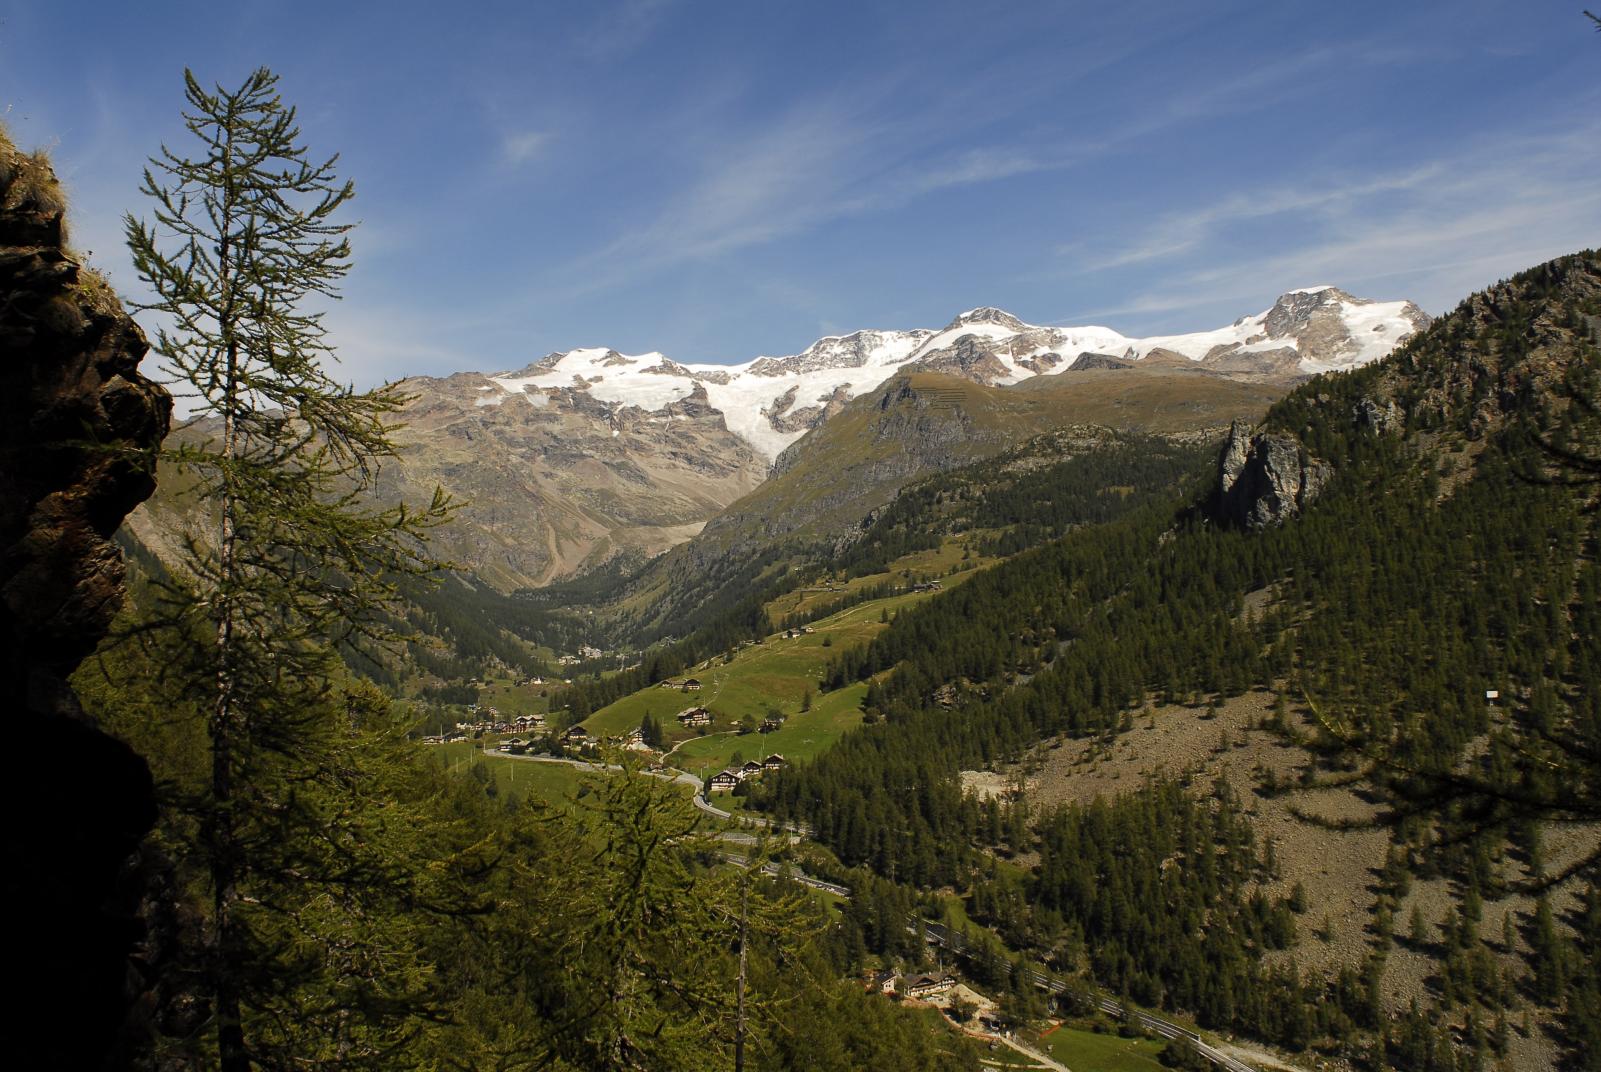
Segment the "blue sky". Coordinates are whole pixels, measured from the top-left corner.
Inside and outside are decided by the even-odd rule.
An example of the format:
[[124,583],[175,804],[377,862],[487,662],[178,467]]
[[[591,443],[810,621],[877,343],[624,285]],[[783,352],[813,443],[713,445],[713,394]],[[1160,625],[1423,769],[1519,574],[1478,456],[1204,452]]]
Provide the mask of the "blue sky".
[[341,173],[357,183],[356,265],[332,322],[348,376],[363,383],[410,374],[515,368],[552,350],[593,344],[721,363],[800,350],[820,335],[867,327],[940,326],[966,307],[997,304],[1034,323],[1103,323],[1131,335],[1210,328],[1263,308],[1288,288],[1330,282],[1364,296],[1412,299],[1438,314],[1472,290],[1537,261],[1601,241],[1601,38],[1579,14],[1585,0],[1480,2],[936,3],[596,0],[586,3],[216,3],[0,0],[0,112],[22,146],[49,148],[72,196],[77,241],[126,293],[138,291],[119,240],[122,212],[147,213],[136,192],[142,161],[163,142],[183,151],[181,71],[235,85],[257,64],[275,69],[314,152],[341,152]]

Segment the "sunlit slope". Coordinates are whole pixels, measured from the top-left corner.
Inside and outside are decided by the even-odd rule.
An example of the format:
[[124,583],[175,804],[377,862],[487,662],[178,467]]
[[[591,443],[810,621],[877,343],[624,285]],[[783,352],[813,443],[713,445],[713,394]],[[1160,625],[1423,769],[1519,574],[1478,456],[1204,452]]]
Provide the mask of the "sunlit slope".
[[[595,736],[620,736],[640,726],[648,714],[661,723],[674,766],[717,769],[738,752],[747,761],[775,751],[792,761],[810,759],[860,723],[865,683],[825,693],[821,681],[827,664],[840,653],[865,646],[900,610],[931,599],[938,592],[903,590],[882,598],[870,600],[811,623],[811,631],[788,636],[783,631],[698,665],[673,679],[680,683],[692,677],[701,684],[698,692],[657,685],[642,689],[592,714],[581,723]],[[874,585],[905,583],[908,571],[920,576],[944,572],[962,561],[966,544],[954,540],[936,551],[919,552],[895,563],[892,569],[828,589],[815,585],[780,598],[769,608],[776,618],[811,609]],[[703,705],[714,717],[711,725],[697,729],[682,727],[674,718],[680,711]],[[959,586],[990,562],[968,558],[965,570],[938,578],[944,590]],[[751,719],[758,725],[773,716],[784,719],[781,728],[768,732],[740,732],[742,720]]]
[[1073,425],[1096,425],[1173,435],[1223,427],[1235,419],[1258,420],[1283,389],[1268,385],[1241,383],[1189,369],[1089,370],[1033,379],[1012,387],[989,387],[945,374],[909,372],[851,403],[835,418],[810,433],[780,457],[773,477],[710,523],[695,545],[737,545],[783,535],[831,534],[853,527],[907,483],[926,474],[951,469],[993,455],[1047,431]]

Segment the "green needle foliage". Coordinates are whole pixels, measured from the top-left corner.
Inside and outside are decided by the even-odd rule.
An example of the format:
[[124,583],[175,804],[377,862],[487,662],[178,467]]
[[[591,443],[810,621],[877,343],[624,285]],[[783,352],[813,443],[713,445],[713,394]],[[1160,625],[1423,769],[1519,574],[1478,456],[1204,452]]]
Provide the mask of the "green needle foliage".
[[[281,102],[274,74],[260,68],[236,90],[207,90],[187,71],[185,124],[195,141],[189,156],[164,147],[145,172],[143,191],[154,202],[154,224],[128,217],[125,230],[137,270],[155,297],[141,308],[161,317],[155,347],[191,406],[192,419],[163,457],[192,487],[211,530],[189,534],[180,564],[165,584],[156,625],[194,646],[179,664],[188,695],[205,714],[210,776],[192,799],[210,886],[206,980],[219,1068],[238,1072],[267,1059],[250,1026],[280,1024],[292,1013],[278,986],[287,967],[372,979],[391,974],[362,955],[346,965],[306,949],[358,948],[359,937],[300,934],[328,912],[347,923],[361,915],[351,908],[401,877],[353,850],[368,838],[350,835],[354,781],[340,737],[363,720],[337,698],[338,644],[382,639],[381,616],[400,578],[434,573],[425,538],[454,508],[440,491],[425,508],[373,502],[381,462],[394,453],[391,417],[406,399],[391,389],[360,393],[333,380],[322,310],[350,266],[349,225],[335,218],[353,195],[353,185],[334,176],[335,157],[317,164],[300,142],[294,109]],[[371,988],[376,1004],[403,1005],[413,986]],[[310,906],[299,892],[326,879],[343,892]]]

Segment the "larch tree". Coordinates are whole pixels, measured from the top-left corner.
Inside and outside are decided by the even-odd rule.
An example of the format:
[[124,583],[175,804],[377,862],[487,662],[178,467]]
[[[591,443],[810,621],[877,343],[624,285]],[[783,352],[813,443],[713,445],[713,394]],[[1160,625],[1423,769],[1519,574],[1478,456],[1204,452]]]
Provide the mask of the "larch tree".
[[154,223],[127,216],[126,235],[138,273],[154,296],[140,307],[159,316],[155,345],[191,415],[162,453],[163,466],[196,497],[207,530],[190,533],[163,592],[160,620],[197,649],[186,663],[190,696],[205,710],[210,779],[193,802],[210,891],[204,970],[218,1068],[242,1072],[263,1058],[246,1033],[257,995],[282,993],[285,961],[303,962],[303,936],[290,936],[274,894],[307,889],[339,869],[351,890],[373,879],[373,868],[347,868],[354,858],[338,837],[343,746],[355,709],[339,701],[340,645],[377,640],[398,579],[434,573],[426,535],[454,511],[442,491],[422,508],[377,499],[379,465],[395,453],[393,414],[407,399],[390,387],[363,393],[334,380],[323,312],[350,266],[349,224],[339,219],[355,188],[335,175],[336,156],[317,163],[301,142],[295,111],[279,97],[276,76],[263,67],[234,89],[207,89],[186,70],[188,155],[163,147],[145,172],[142,191],[154,204]]

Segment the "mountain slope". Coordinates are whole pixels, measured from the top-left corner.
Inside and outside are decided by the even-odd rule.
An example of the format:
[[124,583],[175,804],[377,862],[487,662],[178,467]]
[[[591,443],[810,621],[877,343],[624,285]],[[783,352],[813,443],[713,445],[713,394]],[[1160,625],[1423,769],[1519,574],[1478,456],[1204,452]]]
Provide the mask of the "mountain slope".
[[730,433],[721,415],[707,406],[702,392],[692,392],[647,411],[638,406],[608,407],[585,391],[563,388],[528,395],[510,404],[480,405],[509,396],[484,394],[478,377],[464,374],[444,380],[408,380],[403,388],[415,397],[402,414],[406,426],[397,436],[401,460],[384,494],[420,496],[439,484],[467,503],[458,522],[440,536],[444,552],[502,590],[541,586],[614,560],[637,563],[691,537],[712,514],[760,484],[768,465],[742,439]]
[[[810,764],[767,781],[756,799],[781,816],[805,821],[846,860],[968,893],[969,913],[1053,958],[1091,967],[1098,982],[1297,1049],[1313,1043],[1380,1067],[1445,1068],[1501,1047],[1521,1067],[1571,1067],[1593,1033],[1596,949],[1562,934],[1591,920],[1601,894],[1572,887],[1506,915],[1500,937],[1478,932],[1485,905],[1593,850],[1593,764],[1572,770],[1575,757],[1594,754],[1595,668],[1601,664],[1593,484],[1575,491],[1539,475],[1550,457],[1534,444],[1547,436],[1593,457],[1598,435],[1591,409],[1601,361],[1601,258],[1590,252],[1561,259],[1478,294],[1386,361],[1307,384],[1276,405],[1243,447],[1244,461],[1325,470],[1315,494],[1297,496],[1297,512],[1220,509],[1228,496],[1141,513],[1020,556],[900,615],[864,651],[838,657],[829,688],[869,681],[868,712],[883,715]],[[963,795],[959,774],[1070,736],[1111,735],[1151,718],[1204,721],[1212,705],[1256,688],[1282,694],[1272,718],[1297,756],[1290,781],[1335,789],[1368,774],[1337,819],[1384,822],[1386,802],[1399,810],[1378,858],[1314,885],[1331,898],[1304,906],[1310,917],[1360,911],[1353,960],[1277,955],[1296,930],[1275,899],[1285,883],[1247,841],[1218,848],[1185,833],[1175,854],[1149,822],[1197,822],[1177,811],[1163,820],[1172,785],[1116,803],[993,815]],[[1302,750],[1289,706],[1306,701],[1328,724],[1379,742],[1411,770],[1470,770],[1490,791],[1418,809],[1407,778],[1359,765],[1329,737],[1318,751]],[[1519,998],[1566,1014],[1567,1057],[1478,1029]],[[1407,949],[1434,966],[1392,981],[1386,956],[1424,881],[1446,891],[1450,914],[1439,932],[1416,922]],[[991,854],[1037,853],[1038,867],[1013,883],[986,861]],[[1241,814],[1230,784],[1212,792],[1191,784],[1217,813]],[[1212,851],[1248,865],[1224,887]],[[1279,773],[1255,789],[1264,797],[1283,791]],[[1506,803],[1554,800],[1533,813]]]
[[902,487],[918,479],[993,456],[1043,433],[1073,427],[1135,430],[1189,441],[1197,436],[1219,439],[1232,420],[1256,420],[1283,390],[1276,385],[1239,382],[1197,370],[1143,367],[1126,373],[1100,370],[1032,380],[1012,386],[988,386],[943,373],[909,370],[898,374],[876,391],[851,401],[839,414],[786,450],[775,466],[775,476],[711,521],[698,536],[649,565],[612,610],[622,632],[638,641],[689,633],[704,619],[707,608],[732,606],[738,593],[751,593],[801,562],[843,551]]
[[764,537],[793,533],[833,537],[852,529],[912,479],[988,457],[1043,432],[1074,425],[1135,429],[1160,434],[1187,434],[1219,429],[1238,418],[1256,419],[1279,396],[1278,390],[1185,370],[1141,369],[1130,375],[1096,371],[1032,380],[1011,388],[989,387],[935,372],[912,371],[897,376],[869,396],[852,402],[839,415],[778,457],[772,478],[709,524],[700,542],[727,540],[730,532],[758,532]]

